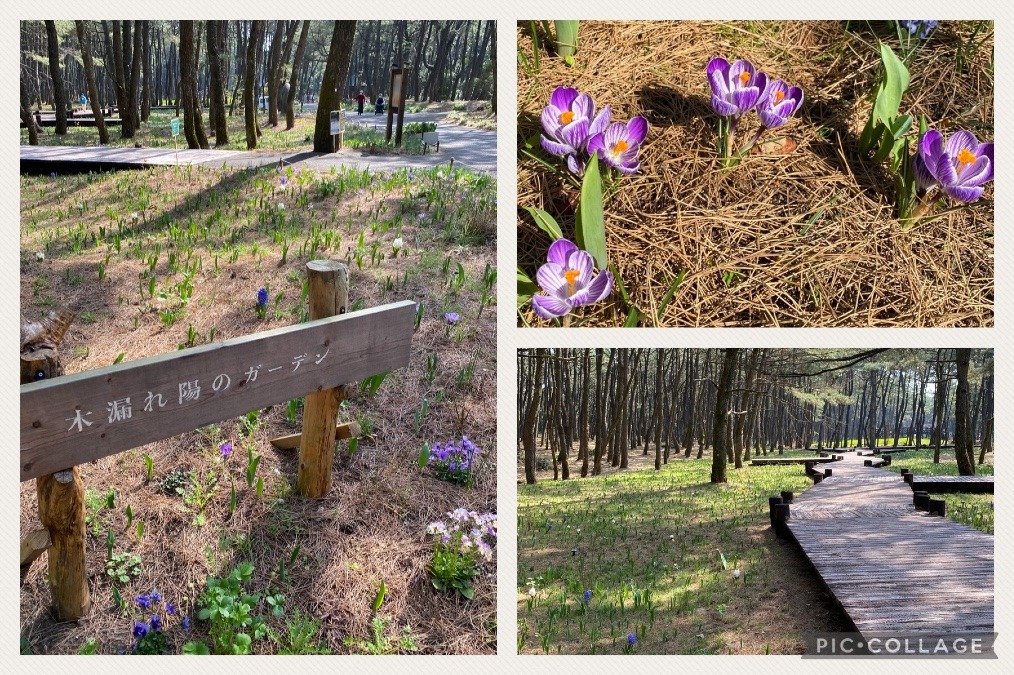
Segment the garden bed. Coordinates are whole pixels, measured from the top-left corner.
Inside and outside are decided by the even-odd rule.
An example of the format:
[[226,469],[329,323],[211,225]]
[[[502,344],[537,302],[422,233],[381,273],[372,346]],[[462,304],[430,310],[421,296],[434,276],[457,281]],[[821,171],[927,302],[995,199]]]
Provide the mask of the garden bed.
[[[245,591],[258,596],[251,611],[266,618],[266,632],[252,640],[252,653],[493,653],[496,648],[495,562],[480,565],[472,599],[434,589],[429,569],[435,544],[426,527],[460,507],[479,512],[496,512],[495,429],[495,181],[464,171],[399,171],[392,174],[162,167],[143,171],[21,179],[21,308],[29,320],[62,303],[79,312],[59,350],[67,374],[297,323],[306,318],[305,264],[309,259],[330,258],[349,264],[351,310],[410,298],[421,306],[409,367],[390,373],[375,389],[358,386],[339,412],[339,422],[356,422],[363,431],[357,442],[339,441],[331,492],[322,500],[303,499],[295,491],[298,450],[275,450],[270,439],[299,432],[303,400],[291,401],[80,466],[86,493],[86,557],[92,608],[84,620],[54,623],[44,558],[29,568],[19,595],[22,653],[129,653],[137,647],[136,624],[160,613],[168,653],[180,653],[188,642],[212,645],[214,636],[201,614],[209,577],[224,579],[234,570],[249,570]],[[424,446],[467,435],[480,449],[467,486],[448,482],[426,463]],[[22,536],[39,527],[35,482],[20,487]]]
[[[543,208],[559,222],[564,237],[572,240],[579,190],[565,178],[561,162],[539,148],[540,115],[557,86],[572,87],[592,97],[597,109],[609,104],[614,122],[644,115],[651,127],[639,153],[640,170],[615,182],[615,193],[606,197],[604,213],[606,248],[618,282],[606,301],[584,307],[571,325],[716,326],[992,326],[994,299],[992,183],[980,201],[956,210],[950,202],[913,225],[900,223],[895,208],[895,185],[885,165],[860,156],[858,140],[872,108],[870,97],[881,67],[878,39],[902,53],[914,49],[908,65],[912,82],[903,100],[904,111],[948,135],[960,128],[972,131],[981,142],[993,140],[993,31],[991,22],[943,22],[923,41],[910,39],[906,49],[890,22],[587,22],[580,23],[580,42],[572,67],[540,45],[536,59],[529,22],[519,22],[518,115],[518,265],[534,281],[551,240],[523,207]],[[714,56],[749,59],[756,67],[803,89],[806,101],[787,124],[764,135],[756,149],[725,170],[716,151],[716,114],[712,109],[706,67]],[[521,325],[552,325],[525,305],[518,309]],[[756,115],[745,119],[738,139],[750,137],[757,128]]]

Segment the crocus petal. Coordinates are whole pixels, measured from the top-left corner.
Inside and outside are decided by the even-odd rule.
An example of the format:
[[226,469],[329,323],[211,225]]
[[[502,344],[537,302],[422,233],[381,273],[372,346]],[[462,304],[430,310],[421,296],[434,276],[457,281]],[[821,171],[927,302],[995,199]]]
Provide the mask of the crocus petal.
[[579,250],[577,246],[569,240],[565,239],[558,239],[552,243],[547,252],[547,260],[558,265],[561,269],[560,274],[562,278],[563,270],[568,266],[568,261],[572,253]]
[[992,165],[988,157],[980,156],[976,161],[963,167],[959,175],[960,184],[966,187],[974,187],[982,185],[992,177]]
[[589,138],[586,148],[587,153],[591,156],[598,151],[601,158],[603,155],[602,151],[604,148],[604,133],[600,132]]
[[576,152],[576,149],[569,145],[550,140],[545,136],[540,136],[540,142],[543,149],[552,155],[561,157],[571,155]]
[[980,156],[987,157],[989,160],[989,174],[987,180],[985,181],[992,180],[993,176],[993,172],[994,160],[993,156],[994,150],[994,143],[984,143],[979,146],[979,152]]
[[957,158],[962,149],[966,149],[978,156],[978,142],[973,134],[965,130],[958,130],[949,137],[945,145],[945,151],[953,158]]
[[724,99],[730,94],[729,85],[729,73],[730,65],[727,60],[721,57],[714,57],[709,62],[707,68],[707,75],[713,94],[718,97]]
[[563,267],[553,262],[547,262],[541,266],[537,272],[537,281],[543,290],[552,295],[565,298],[568,297],[567,288],[567,281],[563,275],[564,271]]
[[748,111],[756,105],[760,95],[760,90],[756,87],[745,87],[747,88],[738,89],[732,92],[732,103],[742,112]]
[[576,89],[568,87],[557,87],[550,96],[550,104],[562,111],[569,110],[573,102],[578,98],[579,94]]
[[960,186],[961,185],[949,186],[944,185],[943,190],[946,194],[959,201],[966,203],[970,203],[979,199],[984,192],[984,188],[980,187]]
[[554,138],[559,138],[560,129],[564,126],[559,122],[560,110],[552,106],[548,106],[541,112],[541,119],[542,127],[548,135]]
[[795,102],[794,112],[800,108],[804,101],[804,93],[802,89],[798,87],[790,87],[787,97]]
[[611,293],[613,281],[612,275],[609,271],[604,271],[597,276],[586,289],[590,298],[589,302],[598,302],[604,300]]
[[943,153],[937,159],[935,175],[938,181],[945,187],[957,185],[959,181],[953,159],[950,155]]
[[576,118],[582,118],[587,120],[591,119],[594,113],[594,103],[591,97],[586,94],[580,94],[573,102],[569,109],[574,112]]
[[564,126],[561,130],[560,140],[567,144],[573,148],[578,149],[582,148],[587,144],[588,132],[590,123],[587,118],[583,118]]
[[583,174],[585,167],[584,161],[579,159],[573,154],[567,155],[567,165],[569,170],[574,174],[578,176],[584,175]]
[[[731,65],[728,72],[728,78],[731,90],[734,92],[738,89],[753,86],[753,81],[755,74],[755,70],[752,63],[744,59],[740,59]],[[741,75],[745,72],[749,76],[745,83],[742,82]]]
[[928,171],[939,181],[936,171],[937,164],[939,160],[940,156],[944,154],[942,134],[934,129],[930,129],[924,134],[919,146],[919,152],[923,160]]
[[646,137],[648,130],[648,122],[643,116],[634,116],[627,124],[627,131],[628,143],[633,144],[640,144]]
[[588,252],[578,249],[569,254],[567,266],[568,270],[574,270],[578,271],[579,275],[575,285],[579,283],[581,287],[586,285],[591,281],[594,264],[594,259]]
[[[605,130],[609,126],[611,115],[611,109],[609,105],[606,105],[595,117],[589,127],[588,131],[589,135],[597,134]],[[590,150],[588,154],[592,154]]]
[[926,192],[931,188],[938,185],[938,183],[927,167],[923,159],[921,154],[917,153],[913,156],[912,165],[918,189],[921,192]]
[[537,295],[532,297],[532,308],[539,316],[546,319],[559,318],[569,313],[572,307],[569,304],[557,298],[548,296]]
[[639,170],[639,162],[631,165],[626,165],[617,163],[613,165],[616,170],[625,175],[631,175],[635,173]]
[[736,115],[740,111],[737,107],[716,95],[712,95],[711,100],[712,109],[719,115],[725,117]]

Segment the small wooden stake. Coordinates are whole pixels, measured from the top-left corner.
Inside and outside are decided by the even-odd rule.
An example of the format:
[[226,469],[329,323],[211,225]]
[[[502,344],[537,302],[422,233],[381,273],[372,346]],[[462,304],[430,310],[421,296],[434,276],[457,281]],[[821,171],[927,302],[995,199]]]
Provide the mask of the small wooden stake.
[[20,562],[22,577],[27,571],[27,570],[34,561],[49,549],[52,544],[51,538],[48,529],[43,528],[32,531],[21,541],[20,550]]
[[[349,392],[342,386],[309,394],[305,398],[303,423],[298,474],[298,490],[300,494],[314,498],[324,497],[330,491],[332,469],[334,464],[335,428],[339,405]],[[338,262],[323,260],[315,260],[306,264],[309,282],[309,312],[311,321],[346,313],[348,309],[348,272],[346,266]]]
[[[337,425],[335,431],[335,436],[336,440],[346,440],[352,438],[358,438],[363,434],[359,425],[355,421]],[[301,443],[302,434],[292,434],[271,439],[270,443],[277,449],[282,450],[289,450],[299,448]]]

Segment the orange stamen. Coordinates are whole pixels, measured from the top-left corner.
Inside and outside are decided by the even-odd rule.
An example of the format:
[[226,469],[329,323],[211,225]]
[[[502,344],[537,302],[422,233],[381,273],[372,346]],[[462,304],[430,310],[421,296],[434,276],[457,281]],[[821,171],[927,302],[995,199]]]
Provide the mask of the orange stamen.
[[571,123],[574,117],[574,113],[571,111],[566,111],[560,114],[560,123],[565,125]]
[[568,286],[568,296],[572,296],[576,291],[575,284],[581,273],[577,270],[568,270],[564,272],[564,278],[566,279]]
[[620,139],[612,146],[613,153],[621,153],[629,148],[629,144],[624,140]]
[[775,101],[776,103],[780,102],[785,98],[785,94],[784,92],[779,90],[775,92]]
[[971,151],[966,148],[962,148],[957,157],[960,166],[962,167],[975,162],[977,158]]
[[742,72],[739,77],[741,84],[742,85],[746,85],[750,78],[750,74],[747,72]]

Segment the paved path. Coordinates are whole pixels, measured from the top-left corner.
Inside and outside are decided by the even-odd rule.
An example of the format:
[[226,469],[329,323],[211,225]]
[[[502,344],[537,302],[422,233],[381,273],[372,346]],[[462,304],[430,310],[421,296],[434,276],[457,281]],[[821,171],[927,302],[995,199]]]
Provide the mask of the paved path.
[[787,527],[861,634],[928,631],[938,635],[994,632],[994,537],[941,517],[914,510],[912,489],[896,474],[863,465],[863,458],[851,454],[834,464],[833,475],[803,492],[791,505]]
[[[277,165],[281,158],[286,164],[326,171],[333,166],[388,171],[404,168],[426,168],[451,161],[496,176],[496,133],[452,124],[440,124],[440,151],[421,155],[369,155],[349,149],[333,154],[297,152],[222,150],[201,150],[153,148],[116,148],[92,146],[19,146],[22,169],[46,174],[44,167],[49,163],[59,172],[58,167],[84,163],[108,169],[118,166],[135,168],[148,165],[171,165],[176,163],[220,167],[224,164],[233,167],[243,167]],[[405,115],[405,122],[442,121],[447,113],[415,113]],[[384,117],[365,114],[360,118],[353,114],[348,120],[383,126]]]

